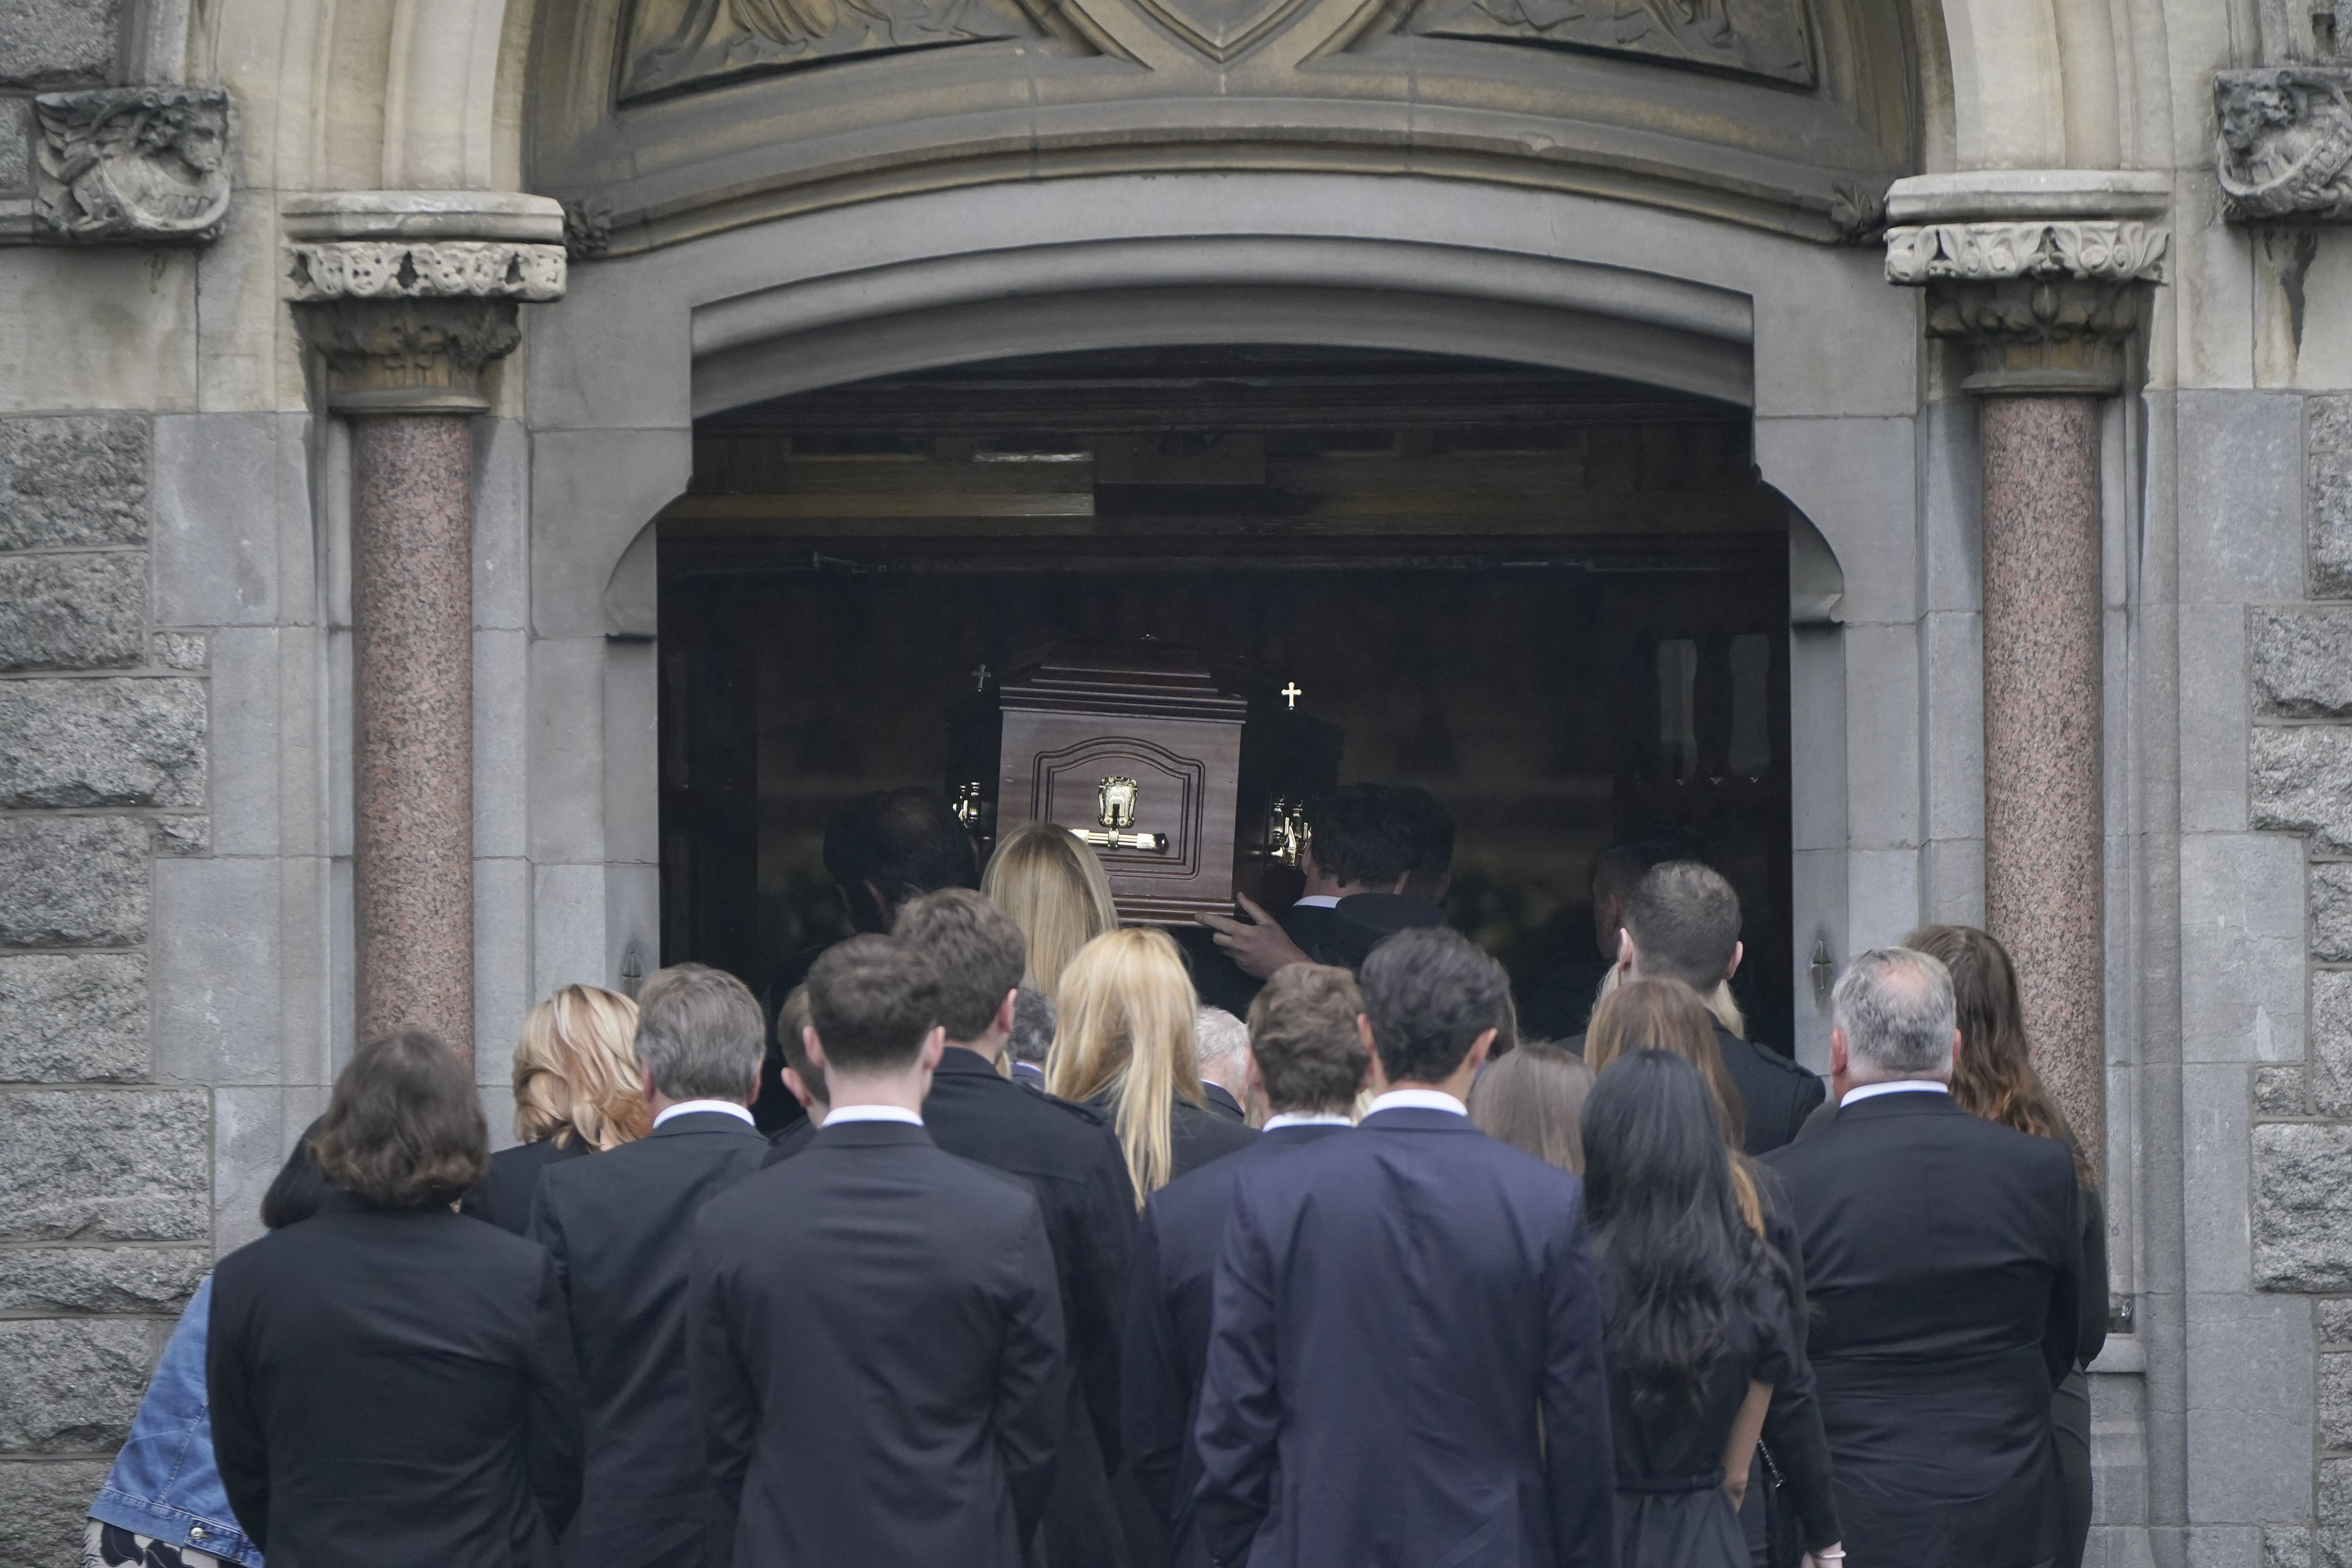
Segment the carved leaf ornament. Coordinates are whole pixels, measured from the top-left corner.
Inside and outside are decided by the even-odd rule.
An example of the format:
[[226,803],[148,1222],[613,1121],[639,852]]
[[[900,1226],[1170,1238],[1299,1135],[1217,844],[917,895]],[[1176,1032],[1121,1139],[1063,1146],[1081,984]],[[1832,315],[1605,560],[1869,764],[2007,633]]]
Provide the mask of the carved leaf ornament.
[[1925,225],[1888,230],[1885,276],[1890,283],[1914,286],[1939,280],[1995,280],[2025,278],[2058,278],[2160,281],[2169,233],[2160,226],[2131,221],[2088,220]]

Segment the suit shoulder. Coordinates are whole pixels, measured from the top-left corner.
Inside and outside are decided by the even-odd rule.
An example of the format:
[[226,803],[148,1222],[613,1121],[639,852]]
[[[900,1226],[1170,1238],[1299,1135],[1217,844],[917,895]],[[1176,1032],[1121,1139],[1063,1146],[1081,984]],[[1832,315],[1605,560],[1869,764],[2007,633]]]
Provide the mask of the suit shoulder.
[[1738,1036],[1729,1037],[1746,1049],[1745,1053],[1761,1064],[1800,1084],[1817,1087],[1822,1083],[1819,1076],[1780,1051],[1754,1041],[1739,1040]]

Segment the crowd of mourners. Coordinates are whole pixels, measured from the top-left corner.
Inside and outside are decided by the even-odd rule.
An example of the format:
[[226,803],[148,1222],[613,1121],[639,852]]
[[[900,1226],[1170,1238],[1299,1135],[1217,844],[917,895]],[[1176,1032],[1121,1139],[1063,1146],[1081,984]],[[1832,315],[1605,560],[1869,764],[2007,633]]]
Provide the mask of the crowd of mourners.
[[[172,1336],[86,1530],[92,1568],[2040,1568],[2081,1563],[2091,1506],[2084,1371],[2105,1334],[2104,1222],[2091,1170],[2031,1065],[2010,958],[1985,931],[1937,925],[1852,959],[1833,991],[1829,1085],[1748,1035],[1729,985],[1741,961],[1739,900],[1724,877],[1663,839],[1613,847],[1594,878],[1598,969],[1516,1001],[1497,962],[1440,921],[1453,827],[1420,792],[1357,784],[1319,804],[1298,906],[1178,931],[1121,925],[1095,853],[1051,826],[1011,833],[982,868],[944,801],[919,790],[866,796],[835,817],[825,849],[857,934],[783,962],[764,988],[692,963],[659,970],[631,997],[571,984],[532,1011],[513,1057],[515,1145],[494,1153],[470,1065],[430,1034],[404,1031],[362,1044],[261,1203],[265,1236],[220,1260]],[[1581,990],[1583,1031],[1526,1028]]]

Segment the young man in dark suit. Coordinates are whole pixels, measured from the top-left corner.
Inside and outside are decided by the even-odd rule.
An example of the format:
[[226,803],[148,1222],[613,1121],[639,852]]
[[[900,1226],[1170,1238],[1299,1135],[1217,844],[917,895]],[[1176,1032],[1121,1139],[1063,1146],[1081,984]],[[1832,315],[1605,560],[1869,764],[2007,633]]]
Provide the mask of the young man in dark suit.
[[1202,1468],[1194,1510],[1213,1563],[1264,1568],[1424,1568],[1446,1563],[1514,1568],[1604,1568],[1612,1558],[1613,1468],[1598,1305],[1578,1179],[1486,1137],[1468,1121],[1463,1100],[1505,1017],[1509,985],[1498,964],[1455,931],[1432,928],[1403,931],[1375,950],[1361,969],[1362,1032],[1382,1089],[1357,1131],[1263,1163],[1239,1184],[1217,1274],[1196,1441]]
[[1370,947],[1362,931],[1350,930],[1338,911],[1341,900],[1367,893],[1401,896],[1417,885],[1439,898],[1449,882],[1453,828],[1447,816],[1443,837],[1444,866],[1432,811],[1443,815],[1444,808],[1425,794],[1372,783],[1338,787],[1312,803],[1309,836],[1300,858],[1306,890],[1278,921],[1245,896],[1237,900],[1246,919],[1205,914],[1197,916],[1236,975],[1212,971],[1195,977],[1205,1001],[1238,1012],[1245,1010],[1256,984],[1287,964],[1303,961],[1356,968]]
[[[1706,999],[1737,970],[1745,952],[1739,938],[1741,914],[1737,893],[1722,875],[1697,861],[1662,862],[1644,875],[1623,900],[1619,965],[1624,979],[1677,979]],[[1825,1100],[1820,1078],[1775,1050],[1740,1038],[1718,1022],[1714,1026],[1717,1045],[1744,1105],[1744,1150],[1756,1156],[1792,1142],[1809,1115]],[[1568,1047],[1581,1056],[1583,1037],[1580,1034]]]
[[686,1298],[693,1219],[709,1199],[756,1173],[767,1149],[746,1108],[754,1095],[764,1046],[761,1009],[748,989],[731,975],[694,963],[663,969],[646,982],[639,1002],[636,1051],[654,1127],[648,1136],[598,1156],[550,1166],[536,1190],[529,1236],[548,1248],[563,1282],[586,1409],[585,1484],[580,1510],[563,1542],[566,1561],[584,1568],[656,1568],[699,1560],[712,1497],[688,1372]]
[[707,1204],[696,1223],[690,1296],[693,1381],[718,1500],[719,1560],[740,1568],[810,1563],[879,1568],[1019,1568],[1044,1507],[1068,1398],[1061,1303],[1045,1219],[1027,1184],[942,1152],[925,1131],[922,1106],[944,1047],[938,975],[929,959],[891,938],[862,934],[829,949],[810,970],[809,1060],[825,1072],[832,1109],[806,1149]]
[[1180,1568],[1195,1568],[1210,1560],[1191,1517],[1200,1468],[1192,1439],[1211,1327],[1212,1289],[1225,1230],[1240,1185],[1259,1165],[1351,1129],[1350,1109],[1370,1073],[1370,1059],[1356,1025],[1363,1005],[1353,977],[1341,968],[1297,963],[1276,972],[1252,1005],[1243,1068],[1252,1094],[1262,1097],[1270,1112],[1258,1142],[1169,1184],[1150,1198],[1139,1230],[1127,1310],[1122,1409],[1127,1447],[1138,1483],[1168,1533]]
[[1812,1319],[1808,1342],[1832,1455],[1836,1507],[1853,1561],[1929,1568],[2039,1568],[2060,1554],[2061,1489],[2051,1425],[2051,1393],[2076,1361],[2081,1261],[2069,1148],[1971,1115],[1953,1102],[1948,1088],[1959,1046],[1950,978],[1932,956],[1892,948],[1857,954],[1834,992],[1831,1065],[1842,1108],[1832,1119],[1769,1157],[1794,1219]]
[[1038,1200],[1050,1238],[1074,1379],[1043,1531],[1048,1563],[1113,1568],[1128,1560],[1110,1479],[1118,1467],[1118,1321],[1136,1222],[1136,1205],[1120,1146],[1101,1112],[1051,1098],[997,1071],[1008,1047],[1026,954],[1021,929],[989,900],[968,889],[948,889],[913,900],[900,911],[892,935],[930,961],[940,979],[939,1010],[947,1038],[922,1110],[927,1129],[940,1149],[1024,1180]]

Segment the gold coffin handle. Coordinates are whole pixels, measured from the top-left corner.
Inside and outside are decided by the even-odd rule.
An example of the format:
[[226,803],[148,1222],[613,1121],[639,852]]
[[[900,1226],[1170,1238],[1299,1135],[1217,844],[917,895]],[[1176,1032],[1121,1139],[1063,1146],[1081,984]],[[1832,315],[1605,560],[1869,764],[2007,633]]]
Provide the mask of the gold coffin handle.
[[1099,848],[1140,850],[1155,853],[1165,853],[1170,844],[1166,835],[1153,832],[1130,833],[1091,829],[1074,829],[1074,834],[1089,846]]

